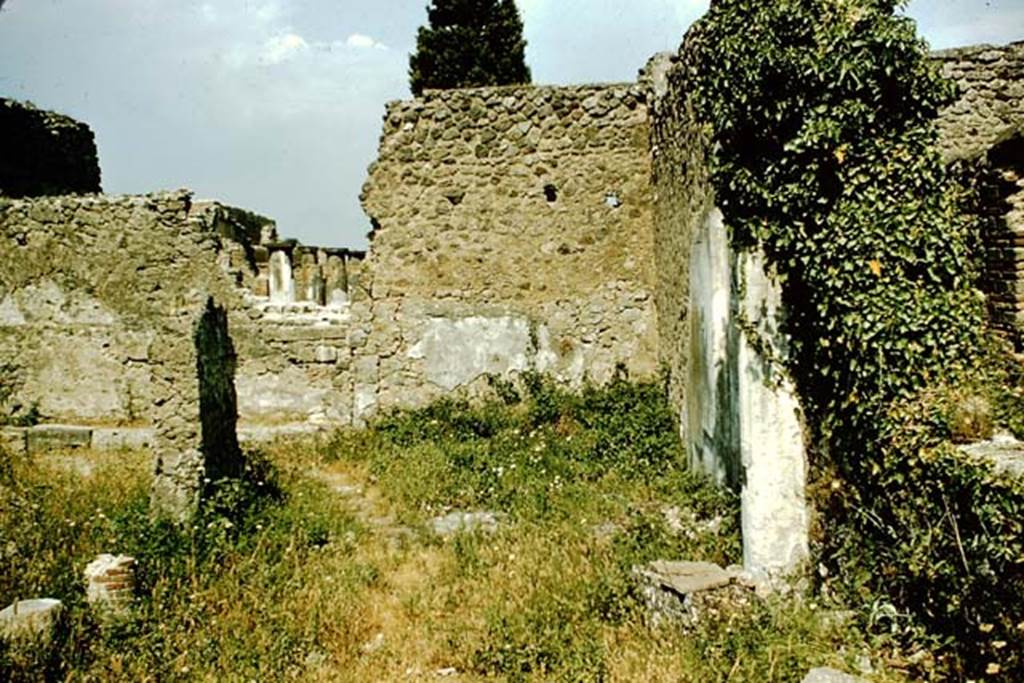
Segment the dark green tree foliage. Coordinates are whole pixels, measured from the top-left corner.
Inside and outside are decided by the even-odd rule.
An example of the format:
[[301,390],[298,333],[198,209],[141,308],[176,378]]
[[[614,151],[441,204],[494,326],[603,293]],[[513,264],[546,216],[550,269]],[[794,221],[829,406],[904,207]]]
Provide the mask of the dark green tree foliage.
[[[817,481],[827,493],[819,501],[829,530],[821,543],[822,559],[833,571],[857,579],[861,598],[880,593],[953,642],[964,669],[977,677],[993,662],[991,639],[1021,643],[1017,625],[1024,617],[1024,548],[1016,515],[1024,501],[1019,491],[993,488],[988,474],[971,471],[941,446],[941,430],[929,422],[930,409],[913,407],[931,384],[955,382],[976,366],[984,338],[983,301],[974,287],[977,269],[970,247],[979,243],[975,225],[961,210],[966,195],[936,152],[935,114],[955,95],[954,86],[940,76],[911,20],[895,14],[900,3],[888,0],[717,0],[687,38],[687,93],[710,135],[710,179],[738,247],[761,246],[779,275],[788,311],[787,328],[793,339],[791,365],[812,437]],[[1003,646],[998,662],[1023,676],[1024,648]]]
[[417,37],[417,49],[410,59],[410,85],[413,93],[418,96],[425,89],[437,89],[522,84],[531,83],[530,71],[525,62],[525,41],[523,37],[523,24],[514,0],[433,0],[428,8],[429,25],[420,28]]

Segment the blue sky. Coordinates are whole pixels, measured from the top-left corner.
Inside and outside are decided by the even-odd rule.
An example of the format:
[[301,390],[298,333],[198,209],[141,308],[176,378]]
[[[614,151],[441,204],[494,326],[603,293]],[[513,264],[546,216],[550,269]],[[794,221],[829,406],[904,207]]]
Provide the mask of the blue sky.
[[[364,247],[368,223],[359,206],[358,195],[369,164],[375,155],[385,101],[409,97],[406,70],[417,27],[425,21],[427,0],[19,0],[0,1],[0,94],[67,113],[88,122],[96,132],[105,191],[125,194],[189,186],[202,198],[214,198],[277,218],[281,234],[312,244]],[[558,84],[632,80],[651,54],[677,46],[686,27],[706,9],[706,0],[518,0],[526,24],[527,56],[535,82]],[[913,0],[907,9],[934,48],[986,42],[1001,43],[1024,39],[1024,0]]]

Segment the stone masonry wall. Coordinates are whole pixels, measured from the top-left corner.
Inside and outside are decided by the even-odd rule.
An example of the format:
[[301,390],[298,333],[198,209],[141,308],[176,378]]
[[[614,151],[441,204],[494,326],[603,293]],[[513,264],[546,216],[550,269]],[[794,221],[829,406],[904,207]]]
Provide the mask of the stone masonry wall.
[[21,403],[37,403],[42,415],[72,422],[92,423],[112,421],[128,424],[145,420],[152,400],[148,368],[155,321],[169,302],[184,293],[213,236],[196,230],[190,234],[188,195],[170,194],[124,198],[95,196],[29,200],[0,200],[0,329],[0,355],[17,368]]
[[941,63],[944,75],[956,82],[960,90],[960,99],[942,113],[939,120],[940,145],[946,159],[974,159],[984,156],[989,149],[1024,129],[1024,42],[1018,42],[1003,46],[981,45],[933,52],[934,59]]
[[[693,336],[703,329],[700,321],[692,331],[690,317],[691,253],[700,230],[713,207],[713,194],[708,181],[705,162],[707,144],[688,107],[682,82],[685,63],[672,53],[657,56],[648,66],[654,94],[651,134],[652,181],[655,198],[655,263],[657,275],[656,299],[658,315],[659,357],[668,374],[669,400],[676,409],[682,432],[688,431],[687,398],[690,381],[689,352]],[[707,344],[724,344],[724,340],[707,339]],[[705,281],[709,275],[697,274]]]
[[987,295],[992,323],[1020,345],[1024,341],[1024,41],[1004,46],[983,45],[942,51],[934,55],[941,62],[944,74],[957,82],[961,93],[958,101],[943,112],[939,121],[941,150],[947,159],[969,161],[978,169],[986,269],[981,284]]
[[[238,359],[236,382],[241,429],[359,423],[379,408],[418,405],[447,392],[476,392],[488,376],[541,371],[572,385],[588,378],[602,383],[621,365],[636,377],[651,377],[664,366],[683,432],[701,431],[686,404],[705,400],[691,390],[702,369],[690,363],[692,345],[715,347],[728,342],[714,336],[690,301],[694,288],[703,293],[711,276],[691,269],[692,253],[714,205],[703,163],[706,143],[686,108],[679,58],[664,54],[650,63],[637,84],[566,87],[512,87],[435,92],[387,107],[378,161],[371,167],[362,202],[375,224],[371,253],[309,247],[279,238],[271,220],[212,202],[193,202],[186,192],[132,198],[93,196],[0,200],[0,356],[15,371],[21,407],[36,403],[44,419],[87,425],[147,425],[153,390],[158,302],[208,284],[222,294]],[[988,289],[995,313],[1014,326],[1024,318],[1022,197],[1020,171],[1021,43],[1002,48],[982,47],[937,53],[948,74],[962,82],[963,96],[939,121],[947,157],[987,158],[1001,193],[990,205]],[[61,117],[17,108],[23,127],[49,120],[90,149],[68,154],[94,168],[96,151],[86,127]],[[715,387],[715,396],[729,396],[728,387]],[[4,102],[0,115],[17,109]],[[29,178],[28,164],[15,170]]]
[[620,364],[635,376],[651,377],[657,370],[652,224],[646,90],[639,86],[520,87],[430,92],[420,99],[388,105],[379,155],[364,189],[363,204],[376,226],[367,265],[372,303],[360,314],[370,340],[356,366],[357,407],[418,404],[445,392],[479,383],[483,375],[539,370],[571,383],[608,380]]
[[273,304],[250,289],[268,262],[270,250],[251,240],[277,240],[273,224],[265,219],[213,203],[193,203],[187,191],[139,197],[75,196],[0,202],[0,335],[0,359],[12,368],[17,390],[12,403],[36,407],[44,420],[83,425],[153,426],[151,410],[160,354],[155,340],[180,299],[186,300],[197,291],[216,293],[218,304],[228,307],[233,338],[240,360],[237,377],[239,410],[244,426],[325,421],[344,423],[350,419],[351,391],[348,355],[349,318],[345,307],[321,307],[308,302]]
[[63,115],[37,109],[31,105],[0,98],[0,165],[0,196],[17,197],[100,192],[100,173],[94,136],[88,126]]

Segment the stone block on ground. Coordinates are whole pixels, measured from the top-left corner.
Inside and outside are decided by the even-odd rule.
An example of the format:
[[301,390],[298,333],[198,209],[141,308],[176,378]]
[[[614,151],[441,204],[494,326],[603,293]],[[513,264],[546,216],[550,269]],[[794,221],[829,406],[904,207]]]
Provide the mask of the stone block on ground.
[[453,535],[462,532],[471,532],[480,531],[486,533],[495,533],[499,527],[500,515],[492,512],[474,512],[456,511],[443,516],[437,517],[431,520],[430,525],[434,533],[444,537]]
[[17,601],[0,611],[0,637],[6,639],[35,638],[47,641],[51,638],[54,629],[63,609],[63,605],[60,600],[45,598]]
[[835,669],[826,667],[810,670],[801,683],[868,683],[865,679],[841,672]]
[[708,562],[668,561],[656,561],[641,567],[634,567],[632,573],[639,586],[645,602],[649,625],[653,627],[672,624],[690,629],[706,616],[713,616],[724,610],[745,606],[753,597],[752,591],[742,583],[738,573]]
[[989,463],[1001,475],[1019,479],[1024,478],[1024,443],[1009,434],[999,434],[988,440],[966,445],[960,447],[960,451],[973,458]]
[[87,427],[64,425],[50,424],[46,425],[39,425],[29,428],[26,435],[26,449],[29,454],[43,453],[54,450],[63,450],[77,448],[87,448],[91,445],[92,437],[92,429]]

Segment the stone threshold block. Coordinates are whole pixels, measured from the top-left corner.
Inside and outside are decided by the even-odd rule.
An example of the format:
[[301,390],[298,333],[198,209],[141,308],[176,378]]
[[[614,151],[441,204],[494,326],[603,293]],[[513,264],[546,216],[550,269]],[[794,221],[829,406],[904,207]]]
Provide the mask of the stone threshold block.
[[666,625],[674,625],[684,629],[694,628],[702,619],[717,617],[723,611],[741,608],[749,604],[755,597],[755,587],[746,573],[737,568],[724,569],[716,564],[705,562],[659,560],[643,566],[634,567],[631,573],[645,602],[647,623],[654,629]]

